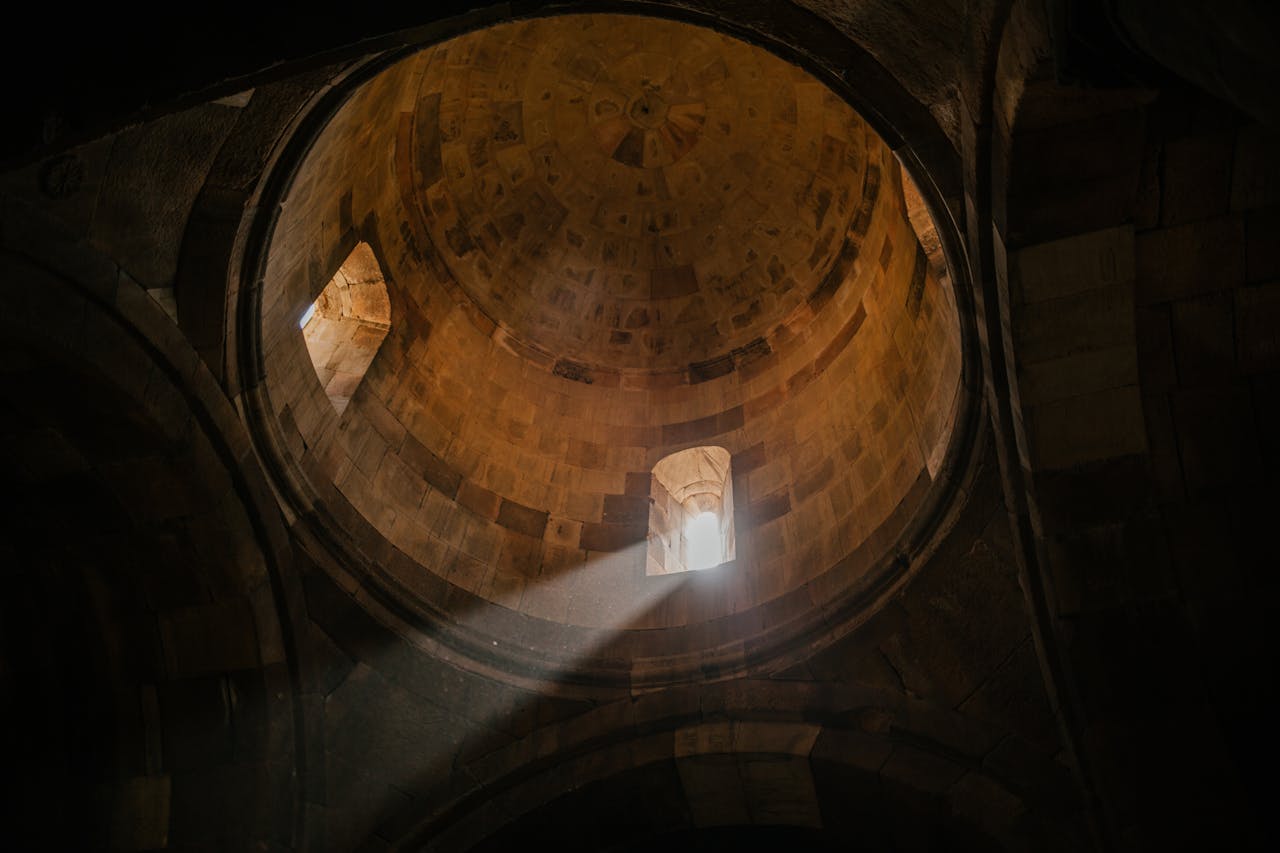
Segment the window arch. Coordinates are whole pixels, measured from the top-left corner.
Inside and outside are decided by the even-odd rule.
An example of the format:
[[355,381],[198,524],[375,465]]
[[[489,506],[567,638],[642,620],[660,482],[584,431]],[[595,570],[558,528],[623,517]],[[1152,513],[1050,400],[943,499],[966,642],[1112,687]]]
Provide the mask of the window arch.
[[646,571],[648,575],[668,574],[715,567],[735,559],[736,546],[733,519],[732,481],[729,452],[722,447],[702,446],[683,450],[666,456],[654,466],[650,480],[650,509]]
[[315,301],[304,313],[299,321],[309,354],[321,385],[338,414],[342,414],[366,373],[390,328],[390,302],[383,272],[369,244],[359,242]]

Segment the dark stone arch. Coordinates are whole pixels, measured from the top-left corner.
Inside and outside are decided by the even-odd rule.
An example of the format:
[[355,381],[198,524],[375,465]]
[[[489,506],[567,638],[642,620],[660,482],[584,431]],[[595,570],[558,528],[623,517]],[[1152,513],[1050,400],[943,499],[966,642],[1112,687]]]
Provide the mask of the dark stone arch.
[[[1008,432],[1015,447],[1007,464],[1025,507],[1023,565],[1032,576],[1047,679],[1056,691],[1065,731],[1079,752],[1084,783],[1096,801],[1103,844],[1138,837],[1158,846],[1194,843],[1257,845],[1265,835],[1255,779],[1262,753],[1274,755],[1274,741],[1261,746],[1242,733],[1259,699],[1236,683],[1243,669],[1269,668],[1266,641],[1245,625],[1262,624],[1255,603],[1260,581],[1248,568],[1266,548],[1262,535],[1224,518],[1223,503],[1245,518],[1274,512],[1273,473],[1259,432],[1256,390],[1276,371],[1272,360],[1244,358],[1226,330],[1236,324],[1240,304],[1266,303],[1271,293],[1246,263],[1265,227],[1249,230],[1275,210],[1275,195],[1242,190],[1264,166],[1244,153],[1269,133],[1222,104],[1165,77],[1158,86],[1085,90],[1055,81],[1049,46],[1029,4],[1016,4],[1002,49],[991,155],[998,286],[1008,333],[996,338],[1009,365]],[[1225,540],[1228,548],[1198,551],[1193,543]],[[1191,730],[1199,733],[1192,744],[1176,745]]]
[[[417,803],[387,821],[377,835],[384,841],[403,846],[427,845],[432,850],[503,849],[519,837],[591,851],[603,843],[637,850],[670,834],[717,826],[791,827],[801,837],[820,844],[857,843],[858,849],[1069,850],[1082,841],[1057,815],[1029,807],[1016,782],[989,772],[974,756],[984,735],[982,726],[950,710],[885,691],[851,686],[817,698],[806,685],[750,680],[744,684],[696,691],[682,688],[636,702],[622,726],[615,708],[605,707],[551,727],[482,758],[473,764],[474,787],[439,800]],[[746,705],[765,697],[772,710],[767,719]],[[564,833],[569,814],[577,814],[574,833]],[[720,707],[714,714],[701,710],[698,703]],[[610,722],[602,731],[593,718]],[[531,750],[543,757],[529,762]]]
[[[29,575],[14,603],[30,605],[7,638],[6,655],[15,654],[18,693],[36,701],[21,710],[28,723],[47,714],[48,752],[31,758],[60,760],[72,777],[64,807],[81,814],[92,845],[163,847],[167,843],[214,843],[235,848],[255,842],[290,843],[300,835],[302,789],[307,763],[295,622],[298,613],[288,545],[233,411],[167,315],[143,290],[86,246],[67,241],[32,209],[25,220],[25,241],[4,244],[0,285],[11,308],[3,318],[14,394],[6,413],[6,429],[23,452],[6,460],[6,478],[33,494],[24,514],[7,518],[6,533]],[[76,666],[86,667],[79,698],[32,692],[30,678],[75,679]],[[50,630],[57,631],[56,670],[26,669],[22,662]],[[18,833],[48,834],[40,806],[17,822]],[[82,753],[70,745],[90,736],[95,745]],[[53,258],[32,256],[55,244],[62,248]]]

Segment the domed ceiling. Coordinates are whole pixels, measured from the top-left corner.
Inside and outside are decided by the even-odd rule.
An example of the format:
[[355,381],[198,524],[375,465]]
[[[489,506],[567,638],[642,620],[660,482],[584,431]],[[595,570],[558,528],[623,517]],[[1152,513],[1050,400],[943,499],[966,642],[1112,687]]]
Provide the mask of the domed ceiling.
[[[632,16],[570,15],[497,25],[406,55],[352,86],[289,174],[266,250],[259,327],[264,400],[283,484],[298,517],[336,548],[343,581],[423,629],[422,641],[462,650],[465,665],[631,685],[782,666],[786,651],[840,634],[901,577],[926,540],[945,494],[952,430],[966,394],[960,380],[960,331],[953,299],[909,223],[900,168],[890,149],[845,102],[816,79],[762,49],[690,24]],[[732,559],[704,572],[650,572],[654,467],[671,453],[713,446],[728,454]],[[337,412],[317,377],[298,321],[359,243],[369,245],[386,279],[391,327],[347,406]]]
[[575,16],[486,30],[455,40],[431,62],[422,78],[415,119],[420,203],[434,243],[459,285],[498,324],[527,346],[595,367],[674,371],[748,347],[767,351],[769,333],[800,306],[832,267],[860,199],[866,159],[864,124],[847,105],[801,69],[735,39],[682,23],[637,17]]

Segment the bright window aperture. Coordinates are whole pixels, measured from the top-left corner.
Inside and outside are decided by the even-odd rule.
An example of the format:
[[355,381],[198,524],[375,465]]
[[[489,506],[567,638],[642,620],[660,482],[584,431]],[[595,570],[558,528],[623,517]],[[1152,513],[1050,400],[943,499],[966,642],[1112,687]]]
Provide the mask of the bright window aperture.
[[300,317],[299,322],[307,348],[320,383],[337,413],[342,415],[373,361],[389,330],[391,317],[389,297],[383,273],[370,246],[362,241],[353,250],[318,297]]
[[732,487],[729,452],[722,447],[704,446],[680,451],[664,458],[653,468],[650,483],[650,513],[646,573],[650,575],[668,574],[713,568],[735,559]]
[[716,514],[710,511],[703,511],[699,515],[687,520],[685,532],[687,569],[692,570],[711,568],[723,562],[723,543],[719,527],[719,520]]

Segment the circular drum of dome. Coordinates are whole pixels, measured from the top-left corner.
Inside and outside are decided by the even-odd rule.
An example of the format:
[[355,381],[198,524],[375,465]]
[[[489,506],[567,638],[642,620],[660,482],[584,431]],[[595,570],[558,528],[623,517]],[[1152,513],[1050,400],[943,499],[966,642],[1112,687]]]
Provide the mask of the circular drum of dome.
[[[412,52],[351,87],[288,172],[259,262],[261,301],[241,336],[264,373],[252,389],[257,434],[291,513],[310,525],[332,561],[398,614],[401,630],[422,630],[470,664],[511,677],[633,688],[775,668],[857,624],[899,582],[929,541],[968,449],[955,437],[973,402],[962,376],[962,325],[946,272],[912,229],[902,170],[892,151],[845,100],[807,72],[758,47],[706,28],[648,17],[583,14],[503,23]],[[660,459],[700,446],[727,452],[719,533],[733,558],[701,571],[652,570],[663,505],[653,472]],[[337,292],[388,301],[391,321],[372,332],[343,320]],[[299,322],[325,293],[331,322],[306,333]]]

